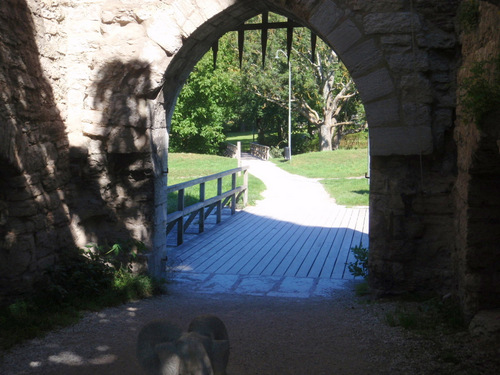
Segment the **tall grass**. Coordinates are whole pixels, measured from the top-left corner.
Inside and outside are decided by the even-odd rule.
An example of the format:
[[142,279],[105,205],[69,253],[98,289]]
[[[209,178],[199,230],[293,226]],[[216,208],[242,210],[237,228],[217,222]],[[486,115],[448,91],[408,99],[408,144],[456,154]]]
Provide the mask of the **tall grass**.
[[239,141],[241,142],[242,152],[249,152],[250,150],[250,144],[253,142],[254,136],[256,140],[257,138],[257,134],[252,132],[253,131],[249,131],[245,132],[240,132],[228,133],[226,138],[227,142],[235,144]]

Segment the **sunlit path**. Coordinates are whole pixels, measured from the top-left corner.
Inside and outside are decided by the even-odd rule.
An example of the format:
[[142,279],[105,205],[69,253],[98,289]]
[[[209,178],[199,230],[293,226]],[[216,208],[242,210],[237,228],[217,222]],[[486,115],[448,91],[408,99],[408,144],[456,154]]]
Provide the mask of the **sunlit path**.
[[226,292],[303,297],[328,294],[330,290],[340,287],[348,280],[354,279],[347,269],[347,264],[353,260],[349,248],[361,244],[368,246],[368,207],[348,208],[335,204],[318,181],[291,174],[270,163],[246,155],[242,164],[251,166],[249,172],[265,182],[264,199],[242,211],[178,247],[169,247],[169,273],[174,275],[174,280],[188,282],[200,291],[211,292]]

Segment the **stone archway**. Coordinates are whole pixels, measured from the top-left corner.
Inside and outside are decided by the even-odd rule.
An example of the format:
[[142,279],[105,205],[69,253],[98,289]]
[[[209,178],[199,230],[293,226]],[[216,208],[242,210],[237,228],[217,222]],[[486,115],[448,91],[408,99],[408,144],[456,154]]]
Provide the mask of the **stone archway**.
[[[370,241],[371,286],[382,292],[421,290],[448,292],[458,285],[465,300],[471,298],[472,312],[491,302],[493,297],[479,303],[479,294],[490,293],[479,282],[470,293],[464,263],[475,249],[456,240],[464,227],[468,231],[479,231],[468,216],[468,206],[460,207],[453,194],[457,179],[457,156],[467,156],[469,151],[454,138],[456,75],[460,62],[459,42],[454,28],[459,0],[367,1],[363,0],[148,0],[140,2],[129,0],[50,1],[24,0],[33,23],[33,55],[20,64],[5,47],[24,34],[0,31],[0,50],[9,52],[0,57],[20,71],[19,79],[31,92],[41,85],[37,76],[31,80],[29,70],[19,68],[38,59],[45,83],[54,93],[50,116],[33,111],[33,124],[43,124],[44,131],[57,122],[61,127],[62,141],[48,131],[42,139],[32,139],[32,146],[53,156],[54,147],[61,152],[55,164],[65,179],[53,181],[54,197],[49,203],[63,199],[64,204],[55,208],[27,200],[23,220],[38,223],[31,207],[41,208],[51,219],[59,207],[65,207],[59,227],[77,246],[94,239],[132,235],[152,246],[151,266],[153,271],[159,272],[164,246],[165,198],[163,189],[167,176],[168,137],[167,128],[177,95],[194,65],[218,37],[253,16],[267,10],[287,16],[312,29],[336,51],[352,74],[365,105],[370,129],[371,148]],[[62,244],[44,240],[51,228],[22,224],[23,236],[41,239],[30,242],[30,251],[36,248],[48,261],[64,248]],[[0,236],[5,223],[17,221],[14,210],[5,209],[6,187],[0,186]],[[27,156],[14,161],[13,153],[4,152],[11,145],[0,142],[0,159],[27,165]],[[1,16],[15,29],[24,27],[6,10]],[[15,90],[6,91],[8,99],[19,100],[15,95],[17,82],[0,78]],[[479,1],[487,14],[493,15],[496,9],[492,1]],[[458,171],[459,178],[468,181],[471,170]],[[23,119],[23,112],[17,109],[7,117]],[[23,184],[18,198],[32,193]],[[9,0],[4,7],[16,8],[16,1]],[[37,268],[30,257],[25,266]],[[27,134],[19,123],[19,134]]]
[[[274,1],[256,1],[204,2],[204,7],[190,7],[189,21],[189,32],[181,32],[180,42],[166,70],[161,102],[166,112],[155,130],[157,144],[167,145],[166,132],[175,104],[176,98],[194,65],[222,34],[267,9],[286,16],[310,28],[336,51],[352,75],[364,103],[369,124],[372,160],[371,187],[371,252],[372,284],[377,290],[395,292],[418,289],[445,290],[450,287],[450,246],[452,239],[453,215],[449,195],[453,179],[453,151],[445,147],[450,141],[453,116],[453,61],[457,44],[452,21],[445,21],[423,5],[418,9],[411,2],[405,5],[392,2],[369,3],[356,1]],[[449,16],[454,14],[455,5],[442,6]],[[166,199],[159,191],[155,201],[162,202]],[[441,233],[440,239],[435,237],[435,230]],[[164,227],[160,219],[156,227]],[[433,171],[440,168],[441,176]]]

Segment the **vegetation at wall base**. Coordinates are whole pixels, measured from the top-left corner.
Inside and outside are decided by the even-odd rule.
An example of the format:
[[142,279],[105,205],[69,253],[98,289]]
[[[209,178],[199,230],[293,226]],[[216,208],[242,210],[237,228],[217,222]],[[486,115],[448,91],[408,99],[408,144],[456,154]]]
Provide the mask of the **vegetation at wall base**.
[[[385,316],[385,320],[388,325],[392,327],[399,327],[425,335],[435,335],[438,331],[447,334],[459,332],[465,329],[466,325],[462,315],[458,299],[451,297],[443,298],[438,296],[434,296],[414,294],[406,294],[396,298],[396,305],[392,311],[387,312]],[[394,302],[394,298],[386,300],[389,302]]]
[[463,109],[464,113],[469,121],[475,121],[478,127],[481,128],[482,120],[487,114],[500,108],[500,54],[494,59],[477,62],[470,67],[469,76],[463,80],[460,89],[460,105]]
[[368,276],[368,249],[362,245],[362,241],[360,244],[355,246],[350,249],[356,261],[348,263],[348,269],[351,274],[356,277],[360,277],[365,278]]
[[36,290],[30,295],[18,300],[6,307],[0,309],[0,349],[5,350],[26,340],[34,338],[56,328],[74,324],[80,319],[84,311],[97,311],[104,308],[118,305],[130,301],[164,293],[164,281],[156,279],[144,273],[132,273],[132,263],[140,251],[144,249],[144,245],[136,241],[126,241],[122,243],[116,243],[111,246],[101,245],[90,245],[83,249],[69,250],[61,256],[58,263],[47,270],[37,283]]

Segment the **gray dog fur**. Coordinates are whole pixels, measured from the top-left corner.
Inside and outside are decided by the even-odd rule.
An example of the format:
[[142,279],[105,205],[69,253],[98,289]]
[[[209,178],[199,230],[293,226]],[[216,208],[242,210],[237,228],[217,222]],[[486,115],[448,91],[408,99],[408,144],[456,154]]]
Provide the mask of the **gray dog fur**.
[[177,326],[167,321],[157,321],[149,323],[142,328],[139,334],[137,342],[137,355],[139,362],[149,375],[226,375],[226,369],[229,357],[229,339],[225,325],[218,317],[211,315],[203,315],[193,319],[188,328],[188,332],[184,332]]

